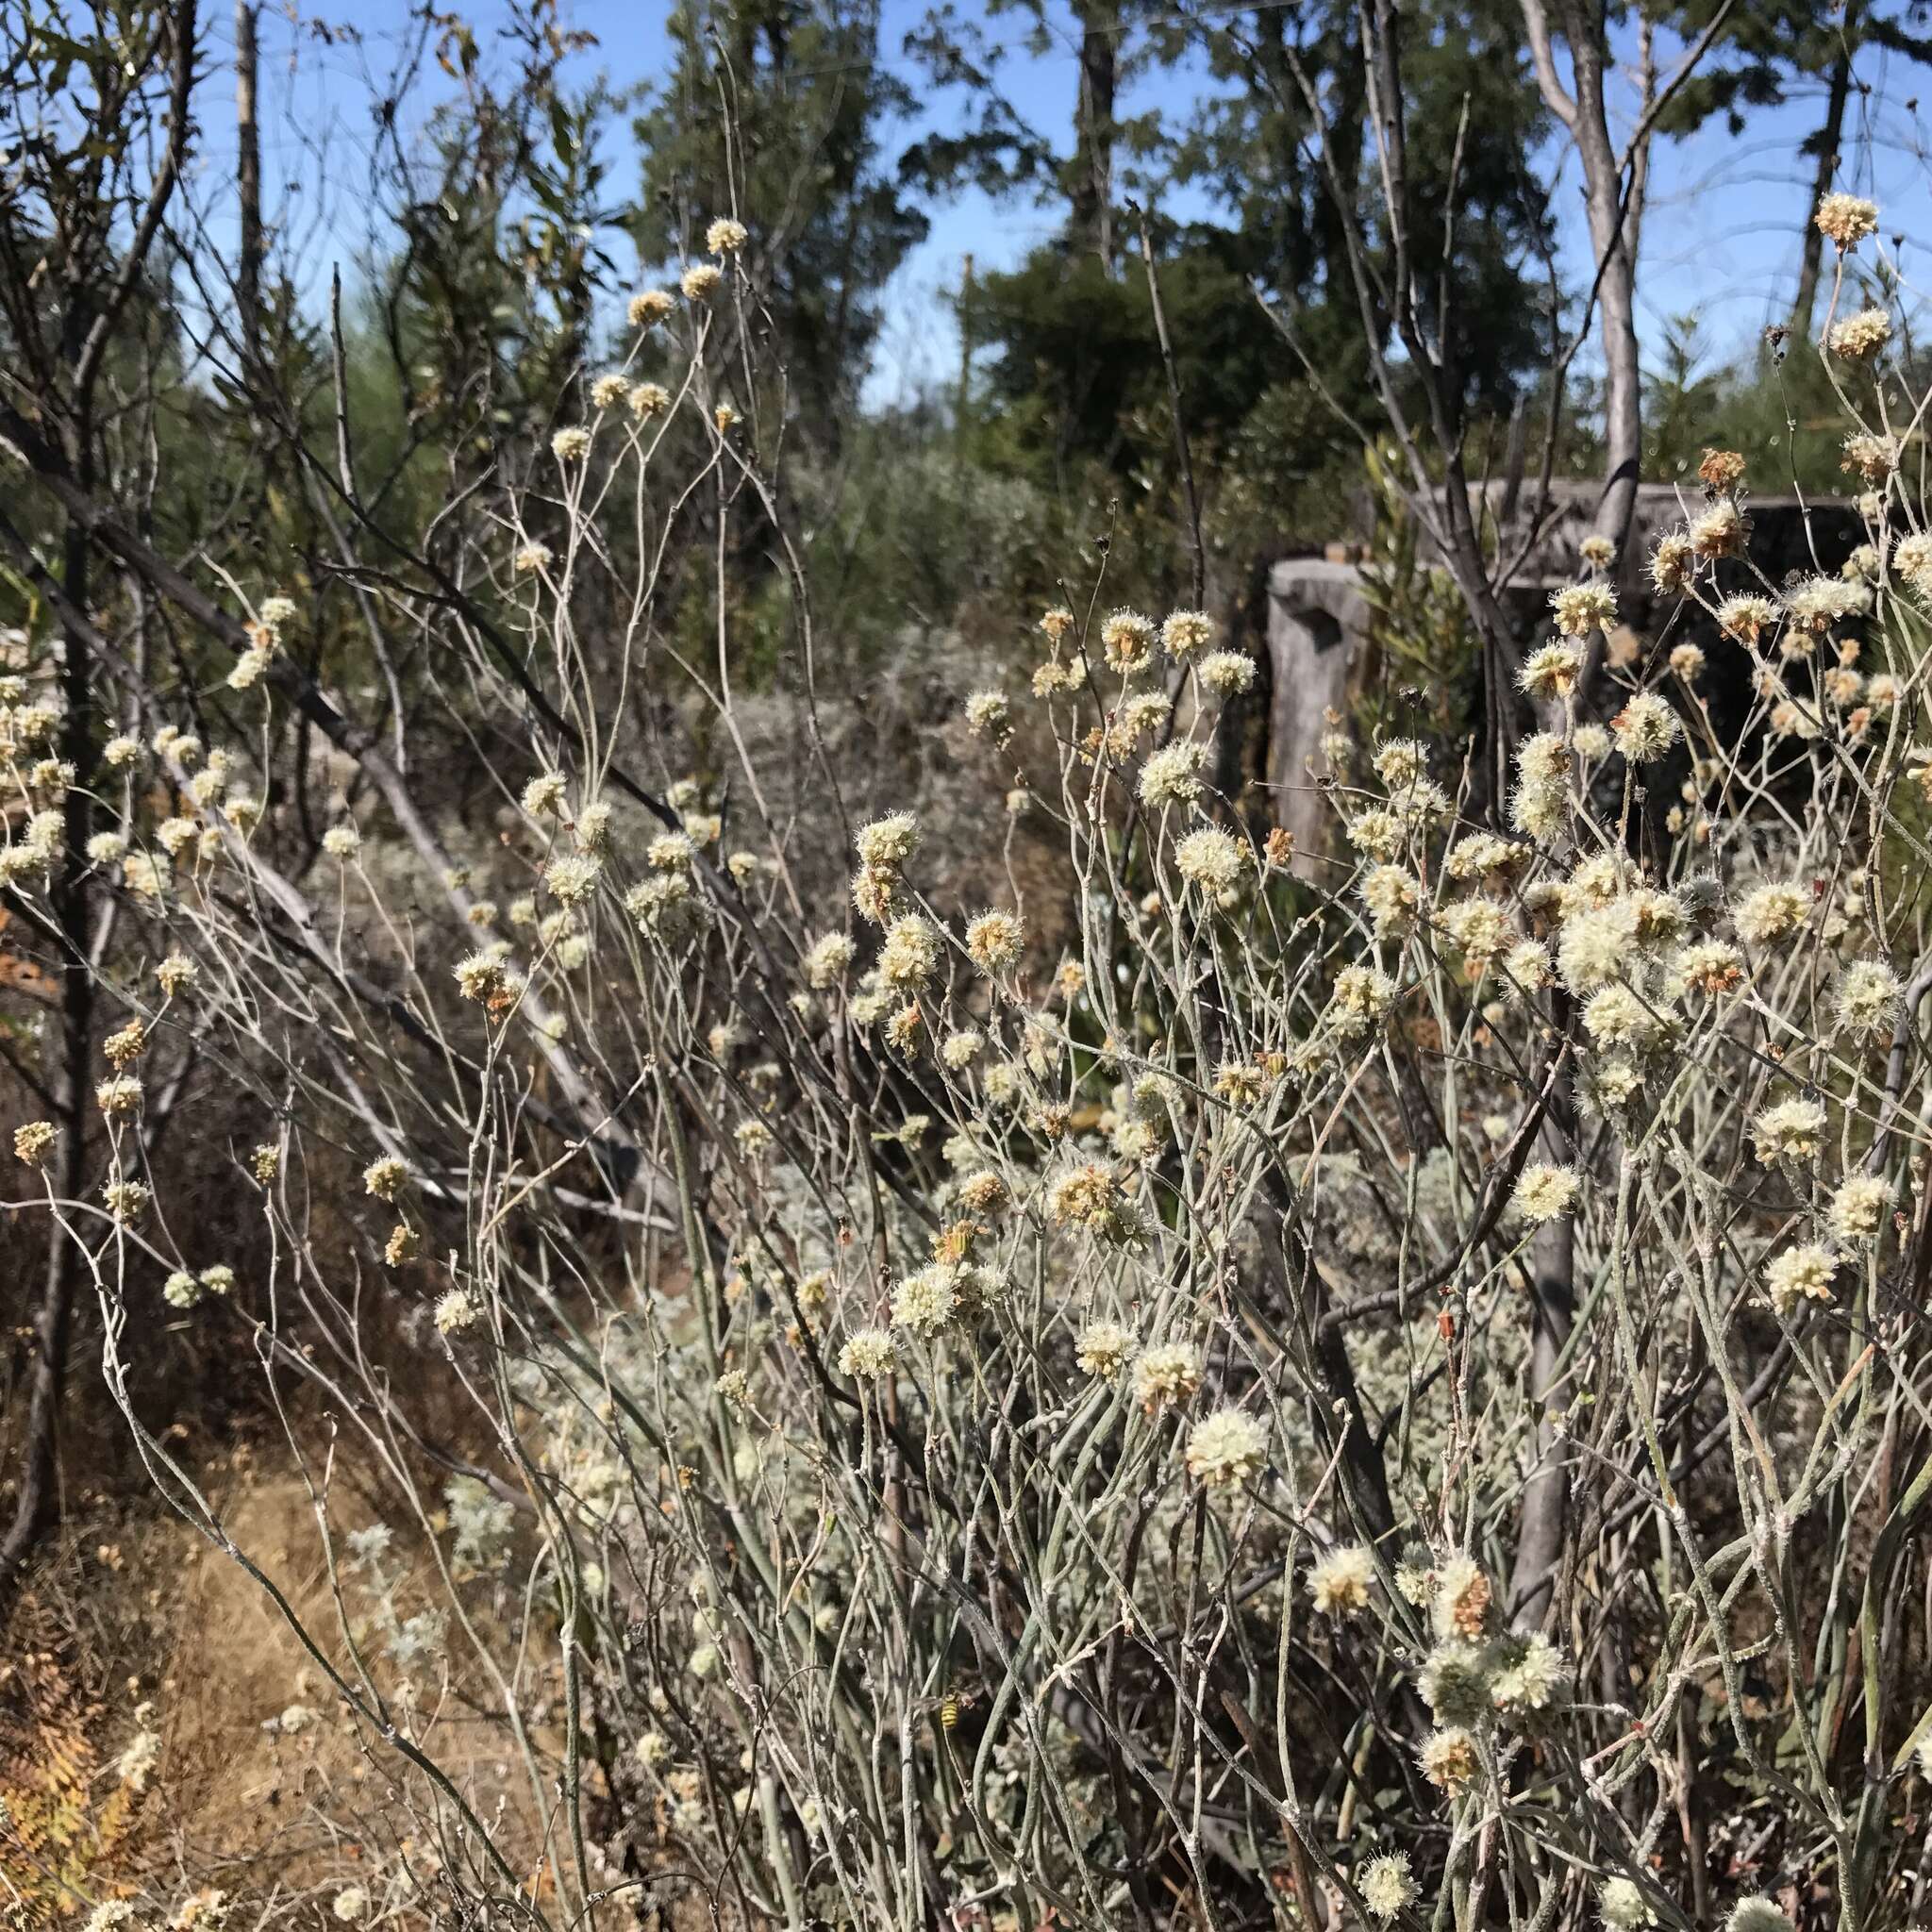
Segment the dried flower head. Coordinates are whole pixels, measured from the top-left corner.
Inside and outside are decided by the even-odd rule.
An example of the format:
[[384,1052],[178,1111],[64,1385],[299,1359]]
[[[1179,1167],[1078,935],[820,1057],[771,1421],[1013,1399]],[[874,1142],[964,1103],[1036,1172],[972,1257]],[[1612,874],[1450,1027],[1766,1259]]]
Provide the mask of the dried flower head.
[[1883,483],[1894,474],[1900,464],[1901,449],[1897,439],[1888,434],[1856,432],[1846,436],[1842,442],[1841,471],[1856,475],[1870,486]]
[[1152,621],[1140,612],[1119,608],[1103,620],[1100,635],[1103,651],[1109,666],[1122,675],[1131,675],[1144,669],[1151,659],[1156,634]]
[[1419,1762],[1426,1777],[1441,1790],[1453,1792],[1462,1790],[1474,1780],[1481,1767],[1474,1735],[1461,1725],[1438,1728],[1425,1740],[1419,1754]]
[[1198,1351],[1187,1342],[1158,1343],[1143,1350],[1134,1363],[1132,1389],[1135,1397],[1143,1409],[1151,1414],[1164,1408],[1177,1407],[1188,1401],[1201,1385],[1201,1364]]
[[627,307],[627,320],[633,328],[647,328],[661,321],[672,312],[675,306],[674,299],[667,291],[655,288],[640,291],[632,296]]

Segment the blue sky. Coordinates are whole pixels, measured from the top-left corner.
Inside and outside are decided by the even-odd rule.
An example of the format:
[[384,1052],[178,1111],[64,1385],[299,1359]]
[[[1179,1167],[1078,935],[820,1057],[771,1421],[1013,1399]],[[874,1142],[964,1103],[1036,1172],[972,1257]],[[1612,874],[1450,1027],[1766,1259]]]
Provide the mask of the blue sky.
[[[1667,319],[1695,315],[1701,342],[1713,362],[1736,354],[1787,308],[1809,190],[1810,161],[1797,148],[1822,117],[1822,96],[1805,92],[1782,108],[1758,112],[1739,139],[1714,125],[1685,142],[1658,144],[1641,267],[1644,337],[1654,350]],[[358,30],[362,44],[328,46],[265,9],[261,27],[266,173],[271,190],[281,169],[304,177],[291,215],[314,258],[353,254],[360,236],[354,181],[370,150],[367,75],[385,71],[403,42],[396,0],[331,0],[317,17]],[[931,237],[909,258],[888,295],[888,321],[870,391],[876,401],[948,375],[958,353],[943,299],[970,253],[981,270],[1009,266],[1053,231],[1054,210],[968,194],[933,210]],[[1867,56],[1863,134],[1849,184],[1880,199],[1886,230],[1929,239],[1925,164],[1932,138],[1909,99],[1923,86],[1932,101],[1932,75]],[[665,0],[564,0],[565,21],[596,36],[597,45],[575,59],[583,78],[603,71],[621,83],[653,79],[665,66]],[[1019,44],[1024,22],[1010,13],[991,24],[993,39],[1014,43],[1002,73],[1008,95],[1040,127],[1068,128],[1076,81],[1074,35],[1065,24],[1043,55]],[[918,121],[888,134],[888,145],[953,121],[958,104],[927,97],[918,67],[898,51],[927,0],[886,0],[882,48],[926,103]],[[1124,98],[1121,111],[1186,118],[1201,80],[1169,74],[1142,82]],[[1574,159],[1557,151],[1547,158],[1560,170],[1557,204],[1570,239],[1568,267],[1574,282],[1589,275]],[[502,0],[483,0],[462,10],[484,37],[506,17]],[[223,118],[206,113],[207,164],[221,168]],[[308,149],[325,142],[332,191],[325,192]]]

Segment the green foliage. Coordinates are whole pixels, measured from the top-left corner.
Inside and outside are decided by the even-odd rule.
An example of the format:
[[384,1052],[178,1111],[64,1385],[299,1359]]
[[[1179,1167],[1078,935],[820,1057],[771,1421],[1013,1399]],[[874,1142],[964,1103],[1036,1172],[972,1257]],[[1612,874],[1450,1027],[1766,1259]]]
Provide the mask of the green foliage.
[[[1082,456],[1123,476],[1135,475],[1171,451],[1173,432],[1147,280],[1137,263],[1127,273],[1111,274],[1094,258],[1039,251],[1013,274],[987,276],[970,323],[993,347],[988,369],[988,407],[1014,424],[1022,446],[1058,464]],[[1160,286],[1189,434],[1211,450],[1232,437],[1279,370],[1282,351],[1278,341],[1214,235],[1159,260]]]
[[[1327,372],[1359,366],[1365,346],[1354,275],[1327,170],[1350,187],[1374,253],[1368,267],[1385,287],[1394,242],[1379,169],[1367,137],[1367,100],[1356,8],[1342,0],[1309,8],[1257,10],[1251,31],[1174,30],[1176,54],[1196,37],[1215,76],[1229,84],[1204,100],[1175,158],[1176,178],[1211,187],[1235,212],[1232,251],[1244,272],[1291,309],[1313,359]],[[1431,0],[1405,9],[1404,63],[1410,271],[1423,290],[1453,289],[1448,350],[1470,395],[1499,403],[1548,348],[1541,258],[1552,232],[1536,157],[1549,127],[1528,69],[1519,8],[1501,0],[1468,5]],[[1334,131],[1325,161],[1303,90],[1313,90]],[[1374,327],[1378,345],[1388,347],[1391,325],[1385,312]],[[1441,221],[1453,195],[1457,220]]]

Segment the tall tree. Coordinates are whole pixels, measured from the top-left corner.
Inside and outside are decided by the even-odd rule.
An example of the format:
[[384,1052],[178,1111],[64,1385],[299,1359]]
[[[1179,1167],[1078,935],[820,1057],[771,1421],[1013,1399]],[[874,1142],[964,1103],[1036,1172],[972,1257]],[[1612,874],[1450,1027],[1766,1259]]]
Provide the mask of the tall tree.
[[[1058,247],[1071,258],[1092,258],[1113,275],[1124,238],[1117,214],[1124,198],[1140,185],[1128,161],[1162,151],[1167,138],[1159,114],[1122,115],[1120,99],[1138,73],[1165,58],[1160,50],[1161,9],[1151,0],[1068,0],[1075,74],[1063,124],[1045,125],[1020,109],[1000,86],[1004,67],[1016,50],[1037,59],[1066,51],[1071,40],[1062,16],[1049,0],[987,0],[982,20],[966,19],[951,3],[932,8],[905,40],[906,52],[919,59],[938,88],[961,94],[963,125],[928,133],[908,149],[901,165],[906,177],[929,192],[943,193],[970,184],[996,196],[1027,192],[1064,208]],[[1027,23],[1016,42],[1002,42],[991,29],[1012,16]]]
[[[1162,53],[1172,61],[1198,50],[1214,78],[1231,84],[1206,94],[1173,158],[1176,180],[1208,187],[1233,213],[1237,250],[1250,276],[1299,316],[1303,339],[1322,351],[1330,377],[1360,381],[1359,321],[1348,258],[1351,229],[1358,225],[1384,278],[1395,254],[1377,162],[1367,145],[1368,82],[1357,8],[1349,0],[1320,0],[1320,4],[1163,29]],[[1491,401],[1506,401],[1514,379],[1540,356],[1541,258],[1553,242],[1536,158],[1550,123],[1530,84],[1518,13],[1508,0],[1424,0],[1405,10],[1406,158],[1417,208],[1454,208],[1454,219],[1421,221],[1403,242],[1419,288],[1456,287],[1451,341],[1442,345],[1462,384]],[[1327,129],[1329,161],[1323,160],[1303,83],[1315,90]],[[1355,204],[1355,222],[1343,221],[1328,179],[1329,164]],[[1386,302],[1377,325],[1385,342],[1394,325]]]

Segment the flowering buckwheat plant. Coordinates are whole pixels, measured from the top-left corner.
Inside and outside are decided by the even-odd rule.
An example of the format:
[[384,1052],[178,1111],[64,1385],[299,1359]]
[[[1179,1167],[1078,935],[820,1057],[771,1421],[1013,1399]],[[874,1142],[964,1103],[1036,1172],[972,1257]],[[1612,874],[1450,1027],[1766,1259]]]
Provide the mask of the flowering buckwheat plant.
[[[770,468],[778,422],[717,342],[755,294],[746,227],[720,217],[677,287],[636,298],[630,356],[589,390],[593,414],[536,438],[495,535],[416,616],[488,756],[488,824],[431,818],[378,731],[345,719],[256,622],[208,608],[204,628],[249,671],[206,741],[157,713],[84,774],[49,761],[58,711],[23,688],[0,712],[15,812],[1,864],[18,892],[42,891],[71,786],[91,786],[103,823],[88,848],[137,940],[95,1096],[109,1159],[89,1199],[57,1193],[52,1128],[22,1126],[13,1149],[85,1252],[107,1326],[106,1373],[163,1493],[229,1553],[217,1504],[139,1402],[143,1294],[270,1377],[313,1492],[341,1624],[306,1629],[332,1715],[410,1783],[462,1913],[559,1927],[683,1896],[736,1925],[1083,1924],[1224,1924],[1585,1926],[1921,1923],[1929,1674],[1919,1513],[1928,1482],[1925,881],[1932,876],[1932,543],[1903,425],[1864,380],[1890,336],[1868,308],[1825,325],[1866,529],[1847,564],[1771,582],[1749,562],[1747,469],[1720,452],[1651,558],[1653,634],[1622,656],[1607,541],[1536,615],[1507,789],[1437,743],[1329,731],[1336,840],[1313,884],[1226,787],[1227,716],[1257,667],[1207,614],[1119,607],[1108,586],[1041,617],[1010,689],[962,681],[953,745],[983,803],[947,813],[877,782],[864,722],[820,693],[809,590]],[[667,531],[700,490],[757,520],[788,563],[795,703],[740,700],[728,603],[702,658],[656,614]],[[146,1121],[177,1043],[194,1039],[263,1102],[264,1140],[233,1149],[233,1186],[262,1227],[250,1257],[213,1255],[152,1172]],[[329,824],[306,869],[269,758],[290,716],[319,731]],[[528,1840],[452,1766],[479,1724],[544,1827]],[[1844,276],[1873,221],[1840,195],[1819,216]],[[391,1522],[353,1521],[347,1462],[401,1498]],[[395,1374],[364,1345],[378,1318],[416,1365]],[[338,1890],[336,1920],[372,1921],[376,1886]],[[403,1600],[405,1545],[439,1600]]]

